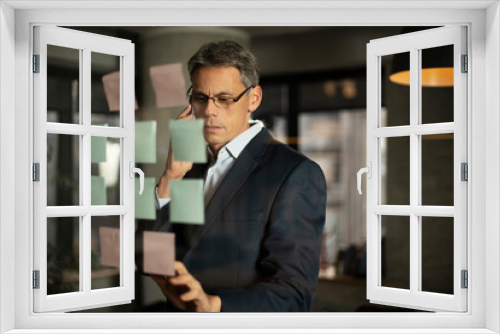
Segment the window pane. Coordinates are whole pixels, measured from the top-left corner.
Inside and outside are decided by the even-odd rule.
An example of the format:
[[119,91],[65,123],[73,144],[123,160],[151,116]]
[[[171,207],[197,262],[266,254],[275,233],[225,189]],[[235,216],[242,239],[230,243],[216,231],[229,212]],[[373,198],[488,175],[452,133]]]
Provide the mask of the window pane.
[[120,216],[93,216],[91,219],[91,262],[92,274],[91,289],[98,289],[116,287],[120,287],[120,238]]
[[453,45],[452,45],[421,50],[422,64],[421,87],[422,99],[422,124],[430,123],[454,122],[454,89],[453,84],[454,78]]
[[98,137],[94,135],[91,139],[91,205],[120,205],[121,201],[120,192],[120,158],[121,150],[120,139],[116,138]]
[[448,294],[453,294],[453,283],[454,261],[453,251],[454,249],[454,219],[450,217],[422,217],[422,274],[422,291],[441,293]]
[[80,291],[79,286],[79,234],[79,217],[61,217],[57,218],[47,218],[47,293],[48,295]]
[[100,53],[92,52],[91,55],[91,123],[93,125],[101,125],[117,127],[120,126],[121,79],[120,74],[120,57]]
[[381,61],[382,69],[390,69],[387,71],[381,71],[384,75],[382,81],[382,89],[380,111],[384,105],[383,101],[387,101],[387,113],[386,117],[381,117],[381,127],[392,126],[410,125],[410,86],[409,82],[410,78],[410,52],[405,52],[381,57]]
[[80,50],[57,46],[47,45],[47,118],[48,122],[52,122],[80,124],[79,109],[79,81],[80,59]]
[[410,289],[410,217],[406,216],[381,216],[382,240],[381,239],[382,259],[382,276],[381,285],[385,287],[391,287],[405,289]]
[[382,150],[381,163],[381,192],[383,195],[381,200],[381,204],[386,205],[409,205],[410,169],[410,141],[409,137],[392,137],[388,138],[381,138],[381,146]]
[[454,206],[454,134],[440,134],[438,135],[427,135],[421,137],[422,151],[422,205]]
[[79,137],[77,136],[54,134],[47,134],[47,206],[58,206],[79,205],[80,201],[79,190],[80,190],[79,181],[80,160]]

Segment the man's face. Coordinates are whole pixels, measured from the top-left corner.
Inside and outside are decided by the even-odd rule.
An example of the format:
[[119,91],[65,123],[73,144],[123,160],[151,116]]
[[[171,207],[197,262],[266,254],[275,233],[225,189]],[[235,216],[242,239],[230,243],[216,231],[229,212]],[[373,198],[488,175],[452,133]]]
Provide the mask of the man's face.
[[[204,136],[211,149],[216,152],[230,141],[249,128],[249,121],[251,113],[260,105],[262,95],[260,85],[249,90],[249,94],[244,94],[239,101],[234,103],[229,108],[217,107],[212,100],[208,100],[208,103],[203,107],[193,106],[193,108],[196,118],[204,120]],[[239,69],[232,67],[200,67],[194,74],[192,80],[192,95],[201,94],[212,97],[217,97],[236,98],[247,88],[241,81]]]

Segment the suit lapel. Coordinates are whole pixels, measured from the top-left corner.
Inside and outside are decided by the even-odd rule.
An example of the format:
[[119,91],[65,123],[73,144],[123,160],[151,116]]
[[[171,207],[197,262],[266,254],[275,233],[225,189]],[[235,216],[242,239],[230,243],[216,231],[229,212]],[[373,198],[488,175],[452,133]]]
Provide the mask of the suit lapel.
[[[205,224],[198,227],[192,240],[191,249],[193,249],[206,231],[216,222],[218,217],[228,204],[237,192],[244,184],[253,170],[258,166],[258,157],[264,154],[267,145],[272,138],[266,129],[262,129],[260,133],[248,144],[238,157],[226,176],[222,181],[205,209]],[[189,250],[186,257],[190,252]]]

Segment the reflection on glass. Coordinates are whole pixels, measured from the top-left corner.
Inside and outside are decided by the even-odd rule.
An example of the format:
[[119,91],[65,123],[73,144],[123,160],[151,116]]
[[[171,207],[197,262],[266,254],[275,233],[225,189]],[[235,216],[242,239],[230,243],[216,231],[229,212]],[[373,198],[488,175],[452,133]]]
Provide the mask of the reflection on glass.
[[93,52],[91,54],[91,124],[117,127],[120,126],[120,102],[121,98],[120,93],[120,58],[121,57]]
[[[387,106],[387,115],[383,118],[381,117],[380,123],[382,127],[393,126],[401,126],[410,124],[410,88],[409,84],[410,70],[410,52],[405,52],[397,54],[384,56],[381,57],[381,66],[386,69],[389,68],[389,72],[382,81],[382,100],[390,102]],[[383,106],[381,101],[380,110]]]
[[381,216],[382,236],[381,244],[382,254],[382,286],[405,289],[410,289],[410,217],[406,216]]
[[80,50],[51,45],[47,45],[47,100],[48,122],[53,122],[79,124],[79,92]]
[[454,122],[454,91],[453,84],[454,78],[453,45],[451,45],[421,50],[422,64],[422,69],[421,82],[422,86],[421,90],[422,98],[422,124],[448,122]]
[[79,137],[70,135],[48,134],[47,137],[47,206],[57,206],[80,205],[79,186]]
[[381,189],[383,194],[386,194],[381,200],[381,205],[409,205],[410,169],[410,141],[409,137],[391,137],[389,138],[381,138],[381,145],[385,150],[385,159],[381,159]]
[[453,286],[454,258],[453,254],[454,248],[454,219],[450,217],[422,217],[422,243],[421,247],[422,251],[422,291],[441,293],[448,294],[453,294]]
[[93,136],[91,140],[91,205],[121,205],[120,190],[120,139],[116,138],[99,137]]
[[47,293],[48,295],[79,291],[79,217],[61,217],[57,218],[47,218]]
[[91,289],[98,289],[116,287],[120,286],[120,216],[91,216],[91,278]]
[[422,205],[454,206],[454,134],[440,134],[438,135],[426,135],[421,137],[422,175]]

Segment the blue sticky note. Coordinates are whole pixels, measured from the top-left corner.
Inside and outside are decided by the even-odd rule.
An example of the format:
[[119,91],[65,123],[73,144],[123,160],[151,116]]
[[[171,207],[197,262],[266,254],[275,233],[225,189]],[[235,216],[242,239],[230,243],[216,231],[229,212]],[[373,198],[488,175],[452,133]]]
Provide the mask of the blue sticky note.
[[156,163],[156,145],[157,121],[141,121],[139,122],[135,122],[135,163]]
[[205,163],[207,160],[206,144],[203,135],[203,120],[171,120],[169,123],[169,127],[170,131],[174,156],[174,161],[183,161],[199,163]]
[[107,194],[106,183],[104,177],[96,176],[91,176],[91,205],[107,205]]
[[151,177],[144,177],[144,189],[141,195],[139,193],[140,186],[139,182],[139,178],[135,178],[135,218],[139,219],[143,219],[156,220],[156,208],[155,203],[156,199],[155,194],[156,182],[155,178]]
[[203,179],[190,179],[188,180],[175,180],[170,182],[171,201],[170,214],[170,220],[173,222],[195,224],[204,224],[204,207],[203,184]]

